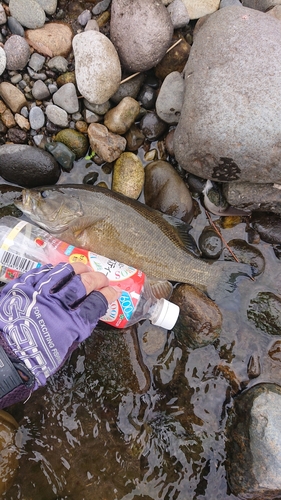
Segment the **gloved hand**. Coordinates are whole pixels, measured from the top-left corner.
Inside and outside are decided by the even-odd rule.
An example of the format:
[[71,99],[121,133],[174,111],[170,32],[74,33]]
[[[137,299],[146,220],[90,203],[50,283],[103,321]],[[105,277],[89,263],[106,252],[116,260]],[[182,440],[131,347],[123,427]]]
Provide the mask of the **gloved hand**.
[[10,357],[11,353],[22,361],[35,377],[35,383],[32,390],[46,383],[46,379],[58,370],[68,356],[78,344],[90,336],[100,317],[104,315],[109,303],[117,299],[121,293],[108,285],[108,278],[102,273],[90,271],[88,267],[82,263],[68,264],[63,263],[56,266],[46,265],[34,270],[27,272],[3,287],[0,294],[0,340],[0,345],[4,346]]

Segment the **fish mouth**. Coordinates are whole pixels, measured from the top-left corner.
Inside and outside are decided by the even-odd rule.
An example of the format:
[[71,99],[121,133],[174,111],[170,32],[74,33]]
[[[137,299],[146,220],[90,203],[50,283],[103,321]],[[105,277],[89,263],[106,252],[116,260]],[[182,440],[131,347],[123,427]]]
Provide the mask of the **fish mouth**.
[[32,201],[29,190],[23,190],[19,196],[14,200],[14,205],[18,208],[23,212],[27,214],[31,214],[32,212]]

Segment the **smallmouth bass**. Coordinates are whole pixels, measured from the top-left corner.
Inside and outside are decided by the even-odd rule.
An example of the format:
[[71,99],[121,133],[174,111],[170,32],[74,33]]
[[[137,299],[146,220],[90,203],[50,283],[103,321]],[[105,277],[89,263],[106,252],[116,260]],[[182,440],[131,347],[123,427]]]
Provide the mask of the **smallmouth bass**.
[[106,189],[93,186],[69,185],[57,185],[40,188],[22,190],[21,200],[15,201],[15,205],[34,222],[44,229],[70,244],[90,250],[96,253],[140,269],[151,278],[192,284],[204,290],[208,291],[222,280],[227,282],[233,273],[238,274],[251,275],[250,266],[231,262],[218,261],[211,264],[195,257],[186,247],[174,225],[169,223],[166,216],[142,203]]

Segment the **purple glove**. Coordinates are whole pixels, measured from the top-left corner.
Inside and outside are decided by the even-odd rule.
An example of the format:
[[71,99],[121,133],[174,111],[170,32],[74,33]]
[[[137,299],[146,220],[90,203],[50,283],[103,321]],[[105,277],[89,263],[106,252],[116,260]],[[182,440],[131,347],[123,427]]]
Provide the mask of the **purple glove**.
[[12,351],[16,357],[22,360],[35,377],[35,383],[32,390],[46,383],[46,379],[55,373],[78,344],[90,336],[100,317],[104,315],[108,306],[108,301],[100,291],[93,291],[88,296],[80,275],[74,273],[74,268],[69,264],[62,263],[56,266],[46,265],[38,269],[29,271],[5,286],[0,293],[0,337],[2,334],[9,347],[6,351],[10,355]]

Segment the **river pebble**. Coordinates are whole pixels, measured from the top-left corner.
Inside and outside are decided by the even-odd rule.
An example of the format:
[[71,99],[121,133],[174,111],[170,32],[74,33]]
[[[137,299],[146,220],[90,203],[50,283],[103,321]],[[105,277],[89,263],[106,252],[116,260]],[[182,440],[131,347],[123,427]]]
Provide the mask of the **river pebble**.
[[57,161],[65,171],[69,172],[73,167],[73,163],[75,159],[75,154],[64,144],[60,142],[53,142],[51,143],[47,143],[45,147],[46,151],[47,151],[52,154]]
[[206,15],[214,13],[218,8],[219,10],[220,0],[196,0],[196,3],[192,0],[182,0],[183,3],[187,11],[190,18],[191,19],[197,19],[202,17]]
[[89,141],[87,136],[80,132],[71,128],[67,128],[57,133],[55,137],[55,141],[61,142],[67,146],[75,155],[76,160],[85,156],[88,150],[89,146]]
[[50,93],[48,88],[46,84],[42,81],[40,80],[38,80],[34,82],[34,84],[32,88],[32,94],[34,98],[41,101],[49,98],[50,97]]
[[150,141],[154,141],[160,138],[166,132],[167,128],[167,124],[162,120],[160,118],[155,112],[148,112],[148,113],[144,115],[140,122],[140,129],[148,140]]
[[112,183],[112,190],[134,199],[138,199],[140,195],[143,188],[145,175],[143,166],[141,161],[138,156],[131,152],[125,152],[120,155],[120,157],[115,161],[114,165]]
[[91,123],[88,128],[88,133],[90,144],[92,151],[95,151],[97,155],[105,161],[110,162],[115,161],[121,154],[125,150],[126,144],[126,139],[120,135],[110,132],[104,125],[96,123]]
[[22,37],[18,35],[12,35],[6,42],[4,45],[4,49],[6,54],[6,66],[8,70],[22,70],[26,66],[30,56],[30,50],[29,45],[26,40]]
[[42,54],[50,57],[59,56],[67,57],[70,54],[72,47],[73,32],[71,27],[65,23],[59,23],[51,22],[44,25],[42,28],[38,29],[26,30],[25,35],[28,42],[35,50]]
[[61,56],[55,56],[48,61],[47,65],[49,69],[53,70],[58,73],[64,73],[67,71],[68,65],[68,60]]
[[145,178],[144,191],[145,203],[151,207],[172,216],[182,220],[186,222],[190,222],[193,216],[193,201],[187,186],[179,175],[175,170],[167,161],[158,160],[148,164],[145,169]]
[[46,58],[40,54],[39,54],[35,52],[31,55],[29,62],[28,61],[28,66],[36,72],[40,71],[43,67],[46,60]]
[[51,15],[55,13],[57,6],[57,0],[37,0],[38,4],[43,8],[47,15]]
[[9,16],[8,19],[8,26],[12,34],[15,34],[23,37],[25,36],[25,32],[23,27],[13,16]]
[[90,30],[77,35],[73,38],[73,46],[75,61],[76,79],[78,88],[81,94],[90,102],[97,104],[101,104],[108,100],[117,90],[121,80],[121,68],[118,56],[113,44],[106,36],[99,32]]
[[170,14],[172,23],[175,29],[181,28],[188,24],[190,20],[186,5],[184,4],[183,0],[173,0],[173,2],[168,6],[167,10]]
[[180,118],[184,95],[184,80],[179,72],[171,72],[164,80],[159,93],[155,104],[157,113],[160,118],[165,122],[171,124],[179,123],[178,122]]
[[170,16],[165,7],[156,0],[133,0],[129,3],[125,0],[113,0],[111,7],[111,39],[117,49],[122,65],[131,72],[145,71],[156,65],[162,58],[170,45],[173,33],[173,27]]
[[68,83],[64,85],[56,92],[52,96],[54,104],[61,107],[65,111],[70,114],[75,113],[79,110],[79,104],[75,85],[72,83]]
[[31,29],[40,28],[45,25],[46,18],[45,13],[43,9],[36,0],[10,0],[9,5],[10,12],[13,17],[23,26]]
[[174,328],[176,334],[180,342],[184,342],[194,348],[201,347],[213,343],[219,336],[222,325],[222,315],[217,305],[200,290],[187,284],[182,284],[177,286],[174,290],[170,300],[180,307],[180,314],[177,322]]
[[22,107],[24,107],[27,103],[26,99],[24,95],[17,87],[13,85],[8,82],[1,82],[0,85],[0,95],[5,102],[8,107],[15,113],[20,111]]
[[34,106],[30,108],[29,119],[30,125],[33,130],[38,130],[42,128],[44,126],[45,122],[45,117],[44,113],[40,107],[38,106]]
[[130,97],[126,97],[121,100],[119,104],[107,112],[104,117],[104,124],[111,132],[122,135],[126,133],[130,127],[135,121],[138,115],[140,110],[140,106],[138,102],[134,99]]
[[32,187],[55,184],[58,180],[60,175],[60,167],[52,155],[41,149],[27,145],[6,144],[0,147],[0,175],[9,182],[25,187]]
[[49,120],[54,124],[59,126],[60,127],[67,127],[68,125],[68,115],[66,111],[57,105],[49,104],[46,108],[46,115]]

